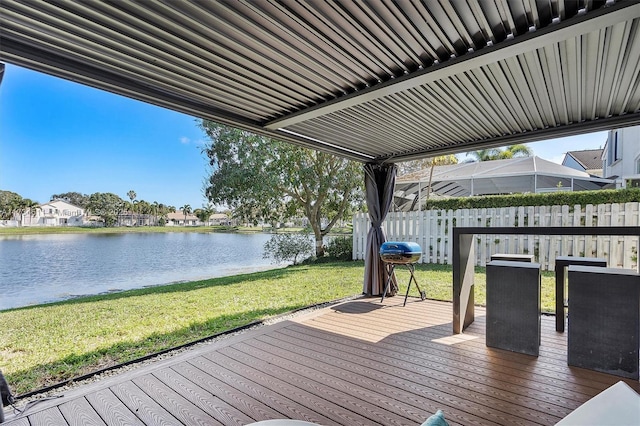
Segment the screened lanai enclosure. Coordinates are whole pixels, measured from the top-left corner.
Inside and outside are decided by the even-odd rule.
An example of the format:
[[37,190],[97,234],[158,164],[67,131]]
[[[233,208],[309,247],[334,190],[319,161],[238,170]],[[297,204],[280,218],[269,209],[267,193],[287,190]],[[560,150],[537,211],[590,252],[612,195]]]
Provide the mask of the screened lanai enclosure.
[[400,211],[408,211],[419,210],[424,203],[429,192],[430,197],[459,197],[521,193],[547,193],[559,191],[575,191],[598,190],[614,184],[613,180],[592,176],[586,173],[536,157],[520,158],[456,164],[452,165],[435,166],[432,175],[430,168],[397,177],[394,195],[394,208]]

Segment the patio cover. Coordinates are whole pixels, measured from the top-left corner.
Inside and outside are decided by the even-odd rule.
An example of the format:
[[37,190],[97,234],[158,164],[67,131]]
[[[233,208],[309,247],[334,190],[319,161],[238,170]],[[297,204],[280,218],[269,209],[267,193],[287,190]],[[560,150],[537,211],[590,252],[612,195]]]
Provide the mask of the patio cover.
[[[613,183],[613,180],[596,177],[580,171],[534,156],[522,158],[465,163],[435,167],[431,183],[431,194],[456,197],[520,193],[535,193],[546,192],[596,190]],[[426,198],[430,169],[426,169],[397,178],[394,194],[394,204],[397,209],[403,211],[417,210]]]
[[186,113],[365,162],[393,162],[640,124],[640,1],[593,0],[389,1],[296,1],[292,0],[148,1],[63,1],[1,0],[0,9],[0,62],[12,63]]

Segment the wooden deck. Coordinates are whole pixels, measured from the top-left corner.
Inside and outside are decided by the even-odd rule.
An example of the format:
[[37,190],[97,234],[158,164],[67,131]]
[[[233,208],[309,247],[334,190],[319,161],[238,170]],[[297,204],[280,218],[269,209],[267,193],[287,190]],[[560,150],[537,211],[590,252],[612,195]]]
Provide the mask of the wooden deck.
[[[62,398],[38,404],[19,418],[9,417],[7,425],[241,425],[265,419],[287,418],[304,420],[324,425],[418,425],[438,409],[442,409],[449,424],[474,425],[552,425],[590,398],[621,379],[617,377],[566,366],[566,335],[555,331],[554,317],[543,317],[543,331],[540,357],[535,357],[487,348],[484,339],[484,308],[476,308],[476,322],[462,335],[452,335],[452,305],[445,302],[410,300],[406,307],[402,306],[403,297],[393,297],[381,304],[377,298],[351,301],[195,348],[169,359],[69,391]],[[625,380],[635,391],[640,391],[639,382]]]

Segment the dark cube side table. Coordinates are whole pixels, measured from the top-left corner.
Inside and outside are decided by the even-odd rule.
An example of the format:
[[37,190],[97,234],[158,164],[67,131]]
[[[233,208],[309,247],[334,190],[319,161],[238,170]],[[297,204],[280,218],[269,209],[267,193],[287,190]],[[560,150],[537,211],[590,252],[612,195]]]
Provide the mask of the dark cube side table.
[[601,267],[606,267],[607,265],[606,259],[602,258],[567,256],[560,256],[555,258],[555,290],[556,306],[555,310],[556,320],[556,331],[561,332],[565,332],[565,292],[566,268],[570,265],[575,265]]

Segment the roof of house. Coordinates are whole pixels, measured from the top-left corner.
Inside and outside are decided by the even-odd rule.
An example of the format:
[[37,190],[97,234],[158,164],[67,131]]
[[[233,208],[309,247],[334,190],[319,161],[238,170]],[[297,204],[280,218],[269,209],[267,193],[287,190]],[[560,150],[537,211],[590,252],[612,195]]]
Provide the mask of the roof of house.
[[586,170],[602,169],[602,157],[603,149],[589,149],[591,150],[571,151],[567,152],[566,155],[572,157],[576,161]]
[[67,201],[63,199],[56,199],[45,203],[40,204],[39,207],[43,207],[49,205],[59,208],[59,203],[63,203],[67,205],[71,208],[80,210],[84,210],[83,208]]
[[[168,213],[167,216],[169,220],[185,220],[185,216],[183,210],[179,210],[175,212]],[[191,214],[187,214],[186,219],[187,220],[198,220],[198,219],[195,215]]]
[[226,214],[222,213],[215,213],[210,216],[210,220],[218,219],[222,219],[224,220],[228,219],[228,216]]

